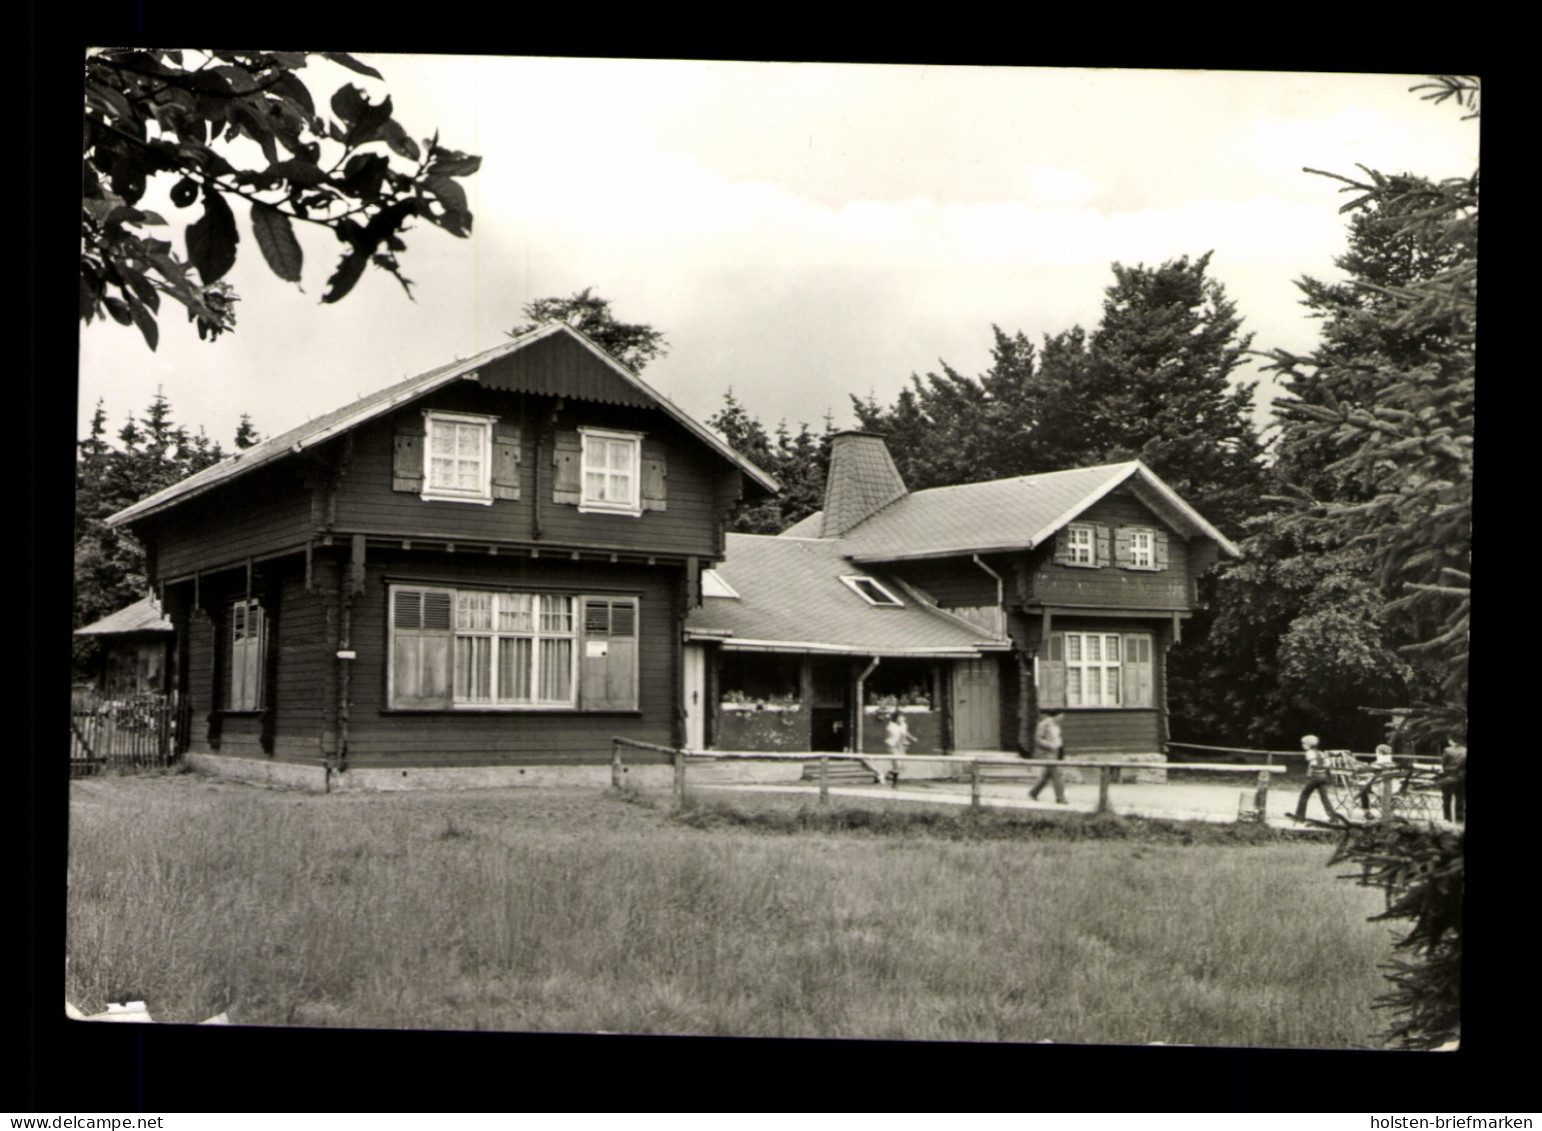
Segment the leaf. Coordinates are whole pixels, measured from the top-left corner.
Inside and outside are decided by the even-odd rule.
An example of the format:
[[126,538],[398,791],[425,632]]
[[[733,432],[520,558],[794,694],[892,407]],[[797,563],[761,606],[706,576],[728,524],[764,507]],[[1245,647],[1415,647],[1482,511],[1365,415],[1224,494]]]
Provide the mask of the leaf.
[[361,276],[369,260],[368,255],[355,250],[344,254],[336,270],[328,281],[328,290],[323,296],[322,303],[334,303],[346,296],[353,288]]
[[289,217],[282,212],[266,204],[254,203],[250,212],[254,234],[260,249],[269,266],[278,277],[286,281],[298,283],[301,277],[303,252],[294,234]]
[[134,323],[139,329],[146,343],[153,353],[157,348],[158,342],[158,324],[153,314],[137,299],[130,297],[129,302],[129,310]]
[[415,161],[421,157],[421,151],[417,144],[393,118],[385,122],[379,132],[380,138],[395,152],[400,156]]
[[[348,84],[335,91],[330,101],[331,108],[338,118],[351,128],[369,104],[361,88]],[[335,140],[343,140],[340,136]]]
[[323,57],[348,69],[378,80],[383,80],[381,73],[344,52],[319,52]]
[[433,151],[433,161],[428,170],[431,176],[454,177],[471,175],[478,171],[482,160],[480,156],[468,155],[455,151],[435,147]]
[[287,72],[281,74],[274,80],[269,88],[270,92],[288,100],[304,113],[307,120],[315,117],[315,105],[308,88],[297,76]]
[[211,186],[204,189],[204,211],[201,219],[189,226],[186,232],[188,259],[197,270],[206,286],[223,277],[235,263],[239,235],[232,212],[220,193]]
[[292,185],[311,187],[326,181],[326,175],[312,161],[296,158],[271,165],[265,172],[270,176],[286,180]]
[[109,296],[104,296],[103,301],[106,308],[113,318],[121,324],[129,326],[132,322],[132,317],[128,307],[122,300]]

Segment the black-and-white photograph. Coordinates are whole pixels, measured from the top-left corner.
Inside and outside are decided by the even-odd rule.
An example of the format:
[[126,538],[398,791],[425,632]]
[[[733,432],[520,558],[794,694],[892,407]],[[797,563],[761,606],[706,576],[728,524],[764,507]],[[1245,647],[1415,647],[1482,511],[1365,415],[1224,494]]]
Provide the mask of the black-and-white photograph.
[[1460,1044],[1480,89],[1475,76],[103,48],[86,54],[64,992],[71,1019],[177,1025],[1272,1049],[1457,1050]]

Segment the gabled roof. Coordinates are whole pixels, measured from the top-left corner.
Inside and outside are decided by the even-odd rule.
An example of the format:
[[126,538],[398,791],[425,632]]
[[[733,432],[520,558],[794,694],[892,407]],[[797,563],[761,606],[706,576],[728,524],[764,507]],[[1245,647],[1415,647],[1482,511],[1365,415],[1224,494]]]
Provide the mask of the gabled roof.
[[163,614],[156,598],[152,594],[91,624],[75,630],[74,635],[113,635],[140,632],[175,632],[172,623]]
[[676,421],[765,490],[774,492],[780,489],[777,481],[732,449],[726,442],[705,427],[579,332],[566,324],[553,322],[472,357],[444,365],[382,389],[227,458],[119,512],[106,521],[111,527],[156,513],[264,465],[315,446],[460,379],[476,377],[477,370],[559,334],[570,336],[607,365],[617,378]]
[[[1103,497],[1128,481],[1163,518],[1185,534],[1211,537],[1230,556],[1241,557],[1239,549],[1139,461],[916,491],[898,499],[852,528],[838,542],[851,560],[876,562],[948,556],[971,553],[1030,549],[1041,545]],[[791,526],[781,537],[812,537],[823,525],[820,511]]]
[[[714,568],[740,597],[709,597],[687,615],[687,638],[723,640],[725,646],[847,654],[901,656],[972,656],[1010,646],[1006,640],[993,638],[986,630],[924,602],[914,591],[852,565],[843,555],[840,541],[729,533],[725,561]],[[869,604],[843,577],[872,577],[902,600],[900,607]]]

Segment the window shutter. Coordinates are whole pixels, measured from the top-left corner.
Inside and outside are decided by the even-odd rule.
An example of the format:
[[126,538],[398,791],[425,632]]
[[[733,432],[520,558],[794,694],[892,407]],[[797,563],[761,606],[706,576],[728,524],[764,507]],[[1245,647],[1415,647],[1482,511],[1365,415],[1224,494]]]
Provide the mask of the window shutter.
[[392,589],[391,630],[390,705],[396,708],[448,708],[451,701],[450,663],[453,621],[452,617],[453,599],[450,590]]
[[614,599],[587,597],[582,600],[583,630],[583,650],[580,662],[580,705],[583,710],[633,710],[637,709],[638,606],[635,598]]
[[667,483],[666,449],[663,444],[655,440],[645,439],[642,444],[642,474],[641,491],[642,509],[666,511]]
[[1099,524],[1095,528],[1095,564],[1100,568],[1110,565],[1112,560],[1110,550],[1111,534],[1109,526]]
[[424,475],[425,428],[420,419],[398,425],[395,436],[395,443],[392,487],[394,491],[418,493],[422,491]]
[[1055,547],[1053,560],[1056,564],[1068,566],[1072,564],[1072,556],[1069,538],[1069,527],[1062,527],[1056,534]]
[[1116,530],[1114,540],[1114,564],[1117,568],[1132,568],[1131,540],[1131,533],[1127,528],[1121,527]]
[[1151,637],[1147,634],[1128,634],[1123,639],[1124,655],[1122,677],[1124,706],[1129,707],[1153,707],[1152,648]]
[[1125,635],[1122,642],[1124,660],[1121,671],[1122,681],[1122,700],[1125,707],[1142,707],[1147,705],[1140,696],[1140,664],[1138,658],[1138,644],[1140,637],[1133,635]]
[[493,441],[492,493],[495,499],[519,500],[520,496],[519,478],[521,454],[521,431],[518,422],[500,420],[494,424]]
[[1169,538],[1167,532],[1162,530],[1153,531],[1154,556],[1154,565],[1157,570],[1164,570],[1168,568],[1170,563]]
[[1039,673],[1038,708],[1063,708],[1065,704],[1065,690],[1064,633],[1052,633],[1047,640],[1047,646],[1039,659]]
[[581,500],[582,474],[582,442],[577,431],[560,431],[556,434],[553,458],[554,470],[553,503],[578,506]]

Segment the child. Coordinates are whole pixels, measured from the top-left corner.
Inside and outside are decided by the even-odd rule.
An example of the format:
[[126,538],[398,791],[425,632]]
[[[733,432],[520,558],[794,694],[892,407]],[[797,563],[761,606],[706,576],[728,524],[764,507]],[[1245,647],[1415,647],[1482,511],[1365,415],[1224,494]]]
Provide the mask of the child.
[[1299,797],[1294,816],[1298,820],[1304,820],[1309,799],[1314,792],[1320,792],[1320,799],[1330,819],[1336,817],[1330,801],[1329,792],[1332,781],[1326,753],[1321,750],[1318,736],[1309,734],[1302,737],[1301,746],[1307,758],[1308,783]]
[[[895,707],[886,726],[885,744],[891,755],[903,756],[913,739],[900,709]],[[898,786],[900,762],[892,762],[892,768],[888,776],[892,788]]]

